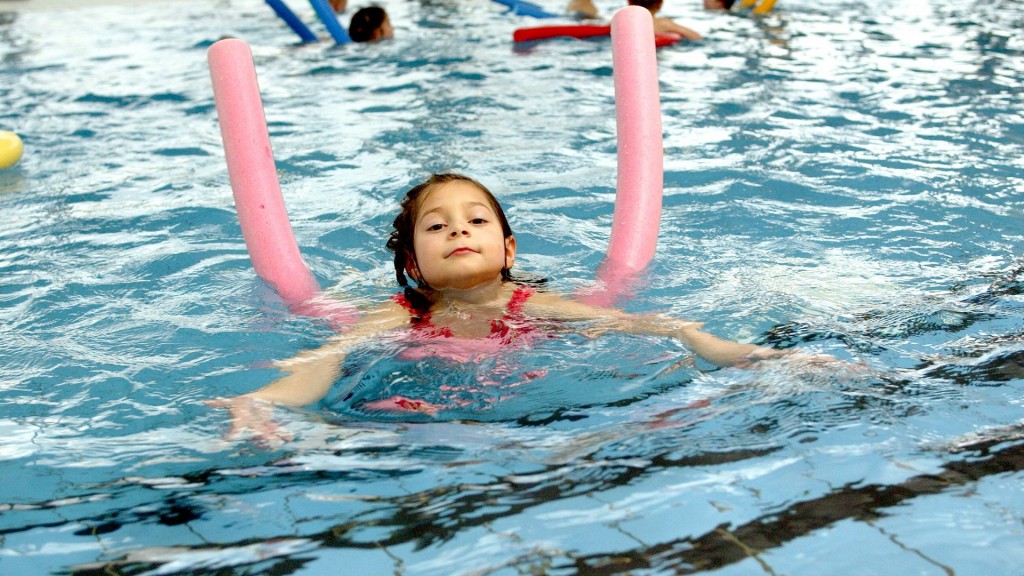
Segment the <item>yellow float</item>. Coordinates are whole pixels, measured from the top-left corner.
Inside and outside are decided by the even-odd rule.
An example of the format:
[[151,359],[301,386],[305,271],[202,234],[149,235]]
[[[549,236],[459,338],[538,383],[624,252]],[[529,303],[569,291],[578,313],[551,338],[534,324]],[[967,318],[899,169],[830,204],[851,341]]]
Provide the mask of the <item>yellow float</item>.
[[0,130],[0,170],[14,166],[21,158],[23,151],[23,145],[22,141],[18,135],[12,132]]
[[741,4],[741,8],[748,8],[753,7],[752,14],[766,14],[771,11],[777,0],[764,0],[760,2],[757,0],[743,0]]

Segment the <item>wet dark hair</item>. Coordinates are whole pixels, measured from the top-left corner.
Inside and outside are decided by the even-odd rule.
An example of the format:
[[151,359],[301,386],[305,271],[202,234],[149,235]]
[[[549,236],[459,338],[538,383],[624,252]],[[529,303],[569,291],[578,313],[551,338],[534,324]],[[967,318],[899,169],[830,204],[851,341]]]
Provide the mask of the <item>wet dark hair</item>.
[[357,42],[368,42],[373,40],[375,33],[383,24],[388,15],[384,9],[377,6],[369,6],[361,9],[355,12],[351,18],[349,26],[348,33],[352,41]]
[[[414,249],[414,233],[420,199],[427,193],[441,185],[458,181],[465,182],[474,185],[484,194],[495,213],[502,228],[504,238],[512,237],[513,233],[503,210],[493,193],[479,182],[467,176],[455,173],[432,174],[428,179],[410,189],[400,203],[401,210],[393,222],[393,229],[386,243],[386,248],[394,253],[394,267],[398,284],[404,288],[407,300],[418,310],[429,310],[431,303],[421,291],[432,289],[422,278],[412,278],[419,290],[414,289],[410,286],[406,271],[410,263],[416,265]],[[501,276],[503,281],[520,281],[512,277],[508,267],[502,267]]]
[[662,4],[662,0],[628,0],[628,4],[632,6],[639,6],[650,10],[656,6]]

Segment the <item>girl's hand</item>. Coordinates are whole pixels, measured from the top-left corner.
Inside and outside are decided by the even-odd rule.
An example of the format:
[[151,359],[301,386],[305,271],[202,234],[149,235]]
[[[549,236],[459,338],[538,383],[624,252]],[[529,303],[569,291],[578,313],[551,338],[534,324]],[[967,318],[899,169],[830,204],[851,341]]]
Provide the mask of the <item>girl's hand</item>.
[[274,403],[244,395],[230,398],[220,398],[204,402],[209,406],[216,408],[225,408],[229,410],[231,417],[231,427],[226,437],[232,439],[237,437],[248,431],[254,440],[273,446],[277,446],[294,438],[292,434],[272,420]]
[[807,364],[823,364],[837,362],[832,356],[820,354],[808,354],[790,350],[781,350],[753,344],[743,344],[723,339],[699,330],[701,323],[691,323],[679,329],[678,335],[700,357],[720,367],[756,368],[758,363],[766,360],[786,358],[788,362]]
[[833,364],[837,365],[842,364],[849,364],[839,360],[833,356],[828,354],[811,354],[794,350],[782,350],[764,347],[759,347],[758,349],[745,356],[743,363],[737,363],[737,367],[748,368],[753,367],[757,363],[764,360],[786,358],[788,362],[795,364],[810,366]]
[[782,350],[766,347],[759,347],[743,357],[743,366],[746,367],[760,361],[780,358],[790,356],[796,357],[801,355],[792,350]]

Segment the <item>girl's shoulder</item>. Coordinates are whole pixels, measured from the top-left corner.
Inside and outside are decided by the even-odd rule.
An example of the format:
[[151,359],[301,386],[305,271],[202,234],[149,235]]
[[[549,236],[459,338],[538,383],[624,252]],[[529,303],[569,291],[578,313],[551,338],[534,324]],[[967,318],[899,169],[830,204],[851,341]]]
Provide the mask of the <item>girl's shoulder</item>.
[[394,295],[390,298],[375,305],[363,311],[362,321],[380,325],[393,327],[408,323],[412,312],[405,302],[403,295],[399,293]]
[[616,309],[591,305],[561,293],[536,290],[523,305],[523,312],[536,317],[568,321],[605,320],[622,318],[626,314]]
[[540,290],[533,286],[519,286],[514,293],[510,301],[517,301],[524,312],[540,317],[549,317],[566,307],[574,302],[560,293],[546,290]]
[[394,306],[398,306],[409,314],[416,315],[429,314],[430,310],[433,305],[433,298],[414,288],[405,288],[404,291],[392,295],[388,302]]

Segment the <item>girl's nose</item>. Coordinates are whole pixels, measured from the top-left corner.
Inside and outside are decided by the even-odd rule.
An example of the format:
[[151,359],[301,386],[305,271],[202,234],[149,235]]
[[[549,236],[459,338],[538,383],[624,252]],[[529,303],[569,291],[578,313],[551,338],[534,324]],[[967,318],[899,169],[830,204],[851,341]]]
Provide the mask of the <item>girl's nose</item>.
[[464,235],[468,235],[468,229],[464,227],[460,226],[452,226],[450,230],[450,237],[455,237],[461,234]]

